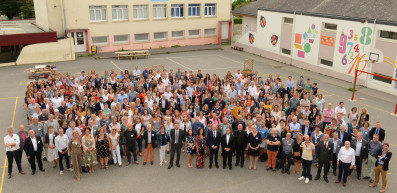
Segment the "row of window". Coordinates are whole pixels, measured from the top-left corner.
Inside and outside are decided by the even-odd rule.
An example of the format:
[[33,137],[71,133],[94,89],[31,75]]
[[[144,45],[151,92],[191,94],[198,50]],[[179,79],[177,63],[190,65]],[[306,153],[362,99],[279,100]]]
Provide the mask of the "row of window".
[[[90,20],[95,22],[102,21],[107,21],[107,6],[89,6]],[[128,10],[129,10],[127,5],[112,5],[112,20],[128,20],[129,15]],[[134,20],[148,19],[148,5],[133,5],[133,16]],[[154,4],[152,10],[153,10],[152,14],[154,19],[162,19],[167,18],[167,4]],[[185,13],[184,10],[185,4],[171,4],[171,18],[183,18]],[[201,17],[201,4],[188,4],[188,17]],[[211,17],[216,15],[216,4],[204,4],[204,16]]]
[[[115,35],[113,36],[115,45],[116,44],[128,44],[130,41],[130,35],[126,34],[128,35]],[[149,34],[150,33],[143,33],[139,34],[134,34],[134,42],[137,43],[146,42],[150,41]],[[107,45],[108,43],[108,36],[98,36],[96,37],[92,37],[92,44],[95,45]],[[154,32],[153,35],[153,40],[156,41],[164,41],[168,40],[168,32]],[[185,39],[185,31],[183,30],[181,31],[172,31],[172,40],[183,39]],[[188,37],[191,38],[200,38],[201,36],[201,32],[200,28],[195,30],[188,30]],[[207,37],[215,36],[216,34],[216,28],[211,28],[209,29],[204,29],[204,36]]]

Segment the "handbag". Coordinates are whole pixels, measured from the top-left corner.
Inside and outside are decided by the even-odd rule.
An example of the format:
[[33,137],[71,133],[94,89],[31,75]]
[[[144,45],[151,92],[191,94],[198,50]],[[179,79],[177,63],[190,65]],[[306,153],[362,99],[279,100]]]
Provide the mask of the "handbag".
[[301,156],[299,151],[297,152],[293,152],[293,156],[296,157],[300,157]]
[[89,167],[87,166],[81,166],[82,168],[82,172],[87,173],[89,172]]

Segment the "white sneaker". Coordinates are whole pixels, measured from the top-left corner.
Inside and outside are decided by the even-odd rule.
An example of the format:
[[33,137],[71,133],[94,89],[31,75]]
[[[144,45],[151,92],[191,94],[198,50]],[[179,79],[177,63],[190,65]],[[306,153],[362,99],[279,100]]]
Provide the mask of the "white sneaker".
[[72,168],[68,168],[69,171],[73,171],[73,169]]
[[163,162],[159,162],[161,163],[158,165],[162,166],[163,164]]
[[297,179],[301,181],[304,180],[306,179],[304,178],[306,177],[302,176]]
[[63,175],[63,171],[60,171],[60,175]]
[[166,160],[163,161],[165,165],[167,162]]
[[306,184],[309,183],[309,178],[306,178],[305,182]]

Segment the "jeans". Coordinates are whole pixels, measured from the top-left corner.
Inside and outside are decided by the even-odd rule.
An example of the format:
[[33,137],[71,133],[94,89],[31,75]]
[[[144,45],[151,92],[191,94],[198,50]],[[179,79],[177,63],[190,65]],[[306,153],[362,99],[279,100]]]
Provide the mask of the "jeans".
[[122,165],[122,163],[120,149],[120,145],[117,145],[115,150],[112,150],[112,155],[114,163],[115,164],[119,163],[117,164],[121,165]]
[[137,161],[137,157],[136,148],[135,142],[132,144],[130,144],[126,143],[127,155],[127,162],[131,162],[131,151],[133,154],[134,159],[135,163]]
[[311,168],[312,160],[308,160],[302,159],[302,168],[303,166],[302,176],[306,178],[310,178],[311,174]]
[[[283,170],[285,171],[289,171],[290,169],[291,162],[292,152],[287,153],[283,152],[282,153],[282,158]],[[286,165],[285,163],[286,159],[288,163]]]
[[17,166],[19,171],[22,171],[20,155],[19,150],[14,150],[16,151],[7,151],[6,154],[8,162],[8,173],[10,174],[12,173],[13,161],[15,159]]
[[339,169],[338,180],[341,181],[342,177],[342,173],[343,175],[343,183],[346,183],[347,181],[347,179],[349,172],[350,169],[349,169],[351,165],[351,163],[345,163],[341,161],[339,161]]
[[60,171],[63,171],[64,169],[63,165],[63,161],[64,157],[66,161],[66,166],[68,170],[70,168],[70,164],[69,157],[67,151],[65,154],[61,154],[58,150],[59,162]]
[[367,174],[370,178],[370,179],[374,180],[375,178],[375,166],[376,158],[370,155],[368,155],[368,165]]
[[121,158],[123,158],[124,154],[124,151],[121,138],[120,136],[119,145],[119,146]]

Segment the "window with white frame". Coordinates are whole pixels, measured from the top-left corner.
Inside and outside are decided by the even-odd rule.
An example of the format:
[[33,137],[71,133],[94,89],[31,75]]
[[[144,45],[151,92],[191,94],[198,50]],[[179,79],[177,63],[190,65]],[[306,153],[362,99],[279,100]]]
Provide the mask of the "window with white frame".
[[96,37],[92,37],[92,44],[95,45],[104,45],[108,44],[108,36],[98,36]]
[[115,5],[113,6],[112,7],[112,19],[115,20],[128,20],[128,6],[126,5]]
[[134,5],[133,8],[133,16],[135,20],[143,19],[147,19],[148,17],[148,6],[146,5]]
[[168,33],[166,32],[155,32],[153,35],[153,39],[158,41],[162,40],[166,40],[169,38],[167,37]]
[[216,4],[205,4],[205,16],[216,16]]
[[89,6],[90,20],[91,21],[105,21],[107,20],[106,11],[106,6]]
[[125,43],[129,43],[129,35],[114,35],[114,43],[118,44]]
[[172,4],[171,7],[171,17],[176,18],[181,18],[185,15],[183,15],[183,11],[184,5],[182,4]]
[[156,4],[158,5],[153,5],[153,18],[157,19],[166,18],[166,5],[164,4]]
[[188,16],[191,17],[200,17],[200,4],[189,4],[188,11]]
[[195,30],[191,30],[187,31],[189,32],[189,37],[192,38],[196,38],[200,37],[201,33],[201,30],[199,29]]
[[184,32],[186,31],[173,31],[172,34],[172,39],[184,39]]
[[205,29],[204,32],[206,37],[211,36],[215,36],[216,34],[216,28],[213,28],[209,29]]
[[144,42],[149,41],[149,33],[143,33],[141,34],[135,34],[134,36],[135,42]]

